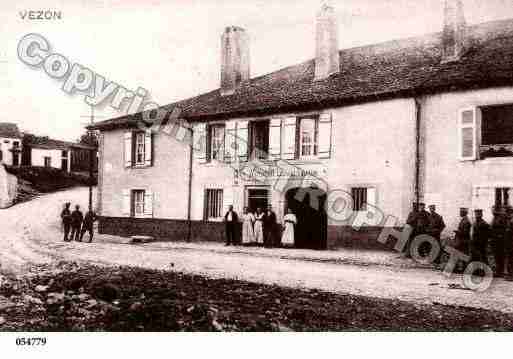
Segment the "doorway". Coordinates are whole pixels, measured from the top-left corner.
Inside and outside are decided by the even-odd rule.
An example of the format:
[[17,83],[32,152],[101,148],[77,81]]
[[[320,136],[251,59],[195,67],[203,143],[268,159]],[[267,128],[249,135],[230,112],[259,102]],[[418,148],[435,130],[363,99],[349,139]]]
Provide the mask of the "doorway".
[[[294,188],[287,191],[285,201],[286,209],[290,208],[297,217],[297,224],[295,228],[295,235],[294,242],[296,248],[313,249],[323,250],[327,248],[327,215],[325,211],[325,204],[327,196],[325,192],[317,188],[307,189],[303,189],[305,194],[301,201],[295,197],[301,189],[299,188]],[[300,199],[302,196],[298,196]]]
[[257,208],[261,208],[264,212],[266,210],[270,202],[269,198],[270,192],[269,194],[269,189],[265,187],[263,188],[253,187],[255,188],[247,188],[247,206],[252,213],[256,213]]

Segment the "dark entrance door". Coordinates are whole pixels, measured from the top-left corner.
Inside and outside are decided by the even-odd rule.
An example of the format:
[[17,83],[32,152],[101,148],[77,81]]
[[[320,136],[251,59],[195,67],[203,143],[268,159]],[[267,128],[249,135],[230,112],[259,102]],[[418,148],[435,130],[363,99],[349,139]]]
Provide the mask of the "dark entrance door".
[[265,188],[248,188],[248,197],[247,205],[249,208],[250,212],[256,213],[257,208],[261,208],[264,212],[267,208],[269,203],[269,190]]
[[295,198],[300,188],[295,188],[290,190],[286,194],[286,206],[292,209],[297,218],[298,222],[295,229],[295,245],[297,248],[316,249],[327,249],[327,216],[324,208],[327,195],[324,193],[319,193],[320,189],[306,189],[304,198],[300,201]]

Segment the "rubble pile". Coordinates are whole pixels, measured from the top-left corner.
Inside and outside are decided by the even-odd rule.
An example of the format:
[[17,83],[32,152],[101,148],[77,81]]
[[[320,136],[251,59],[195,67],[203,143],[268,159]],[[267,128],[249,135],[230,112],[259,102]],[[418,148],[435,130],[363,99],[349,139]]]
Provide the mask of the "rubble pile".
[[513,330],[513,316],[498,312],[470,308],[438,305],[419,305],[393,300],[334,294],[315,290],[303,290],[258,284],[226,279],[213,279],[171,271],[148,270],[130,267],[104,267],[83,263],[60,262],[56,264],[33,267],[28,274],[21,276],[6,274],[0,276],[0,331],[222,331],[391,330]]

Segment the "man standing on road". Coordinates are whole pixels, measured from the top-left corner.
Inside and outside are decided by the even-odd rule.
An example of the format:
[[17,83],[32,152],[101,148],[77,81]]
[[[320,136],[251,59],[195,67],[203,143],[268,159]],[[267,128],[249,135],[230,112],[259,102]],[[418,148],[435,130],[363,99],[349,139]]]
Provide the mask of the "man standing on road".
[[505,246],[506,234],[508,223],[505,217],[504,209],[500,207],[493,207],[493,213],[494,217],[492,222],[491,229],[492,245],[494,256],[495,264],[495,268],[494,277],[503,277],[504,273],[504,262],[505,254],[504,256]]
[[410,226],[412,230],[407,243],[405,247],[405,251],[404,255],[407,257],[411,257],[410,250],[411,244],[416,235],[416,228],[418,213],[418,204],[414,201],[412,205],[412,210],[409,214],[406,223]]
[[91,208],[85,215],[83,222],[81,232],[80,239],[82,242],[85,232],[88,231],[89,233],[89,243],[91,243],[93,239],[93,235],[94,231],[93,227],[94,223],[97,219],[97,218],[96,214],[92,210]]
[[230,205],[227,212],[224,217],[226,236],[226,246],[232,245],[236,245],[237,236],[236,236],[238,225],[238,221],[239,221],[237,213],[233,209],[233,205]]
[[80,241],[80,233],[81,227],[83,220],[83,215],[81,211],[80,210],[80,206],[76,205],[74,210],[71,215],[71,228],[72,226],[71,235],[71,240]]
[[[442,249],[441,238],[441,234],[443,230],[444,230],[446,226],[444,222],[443,217],[436,212],[436,206],[432,204],[428,207],[430,212],[428,218],[427,234],[433,237],[439,244]],[[438,256],[435,260],[435,264],[440,264],[441,253],[441,249]]]
[[64,209],[62,210],[60,215],[63,226],[64,234],[64,241],[69,241],[70,239],[68,238],[70,233],[71,225],[71,216],[70,205],[71,205],[68,201],[65,205]]
[[487,252],[488,240],[490,232],[490,226],[483,218],[483,209],[477,209],[474,211],[475,215],[475,220],[472,229],[472,261],[477,261],[488,265],[488,257]]
[[271,248],[277,245],[276,240],[277,223],[277,219],[276,215],[271,206],[269,206],[267,210],[266,215],[264,221],[264,246]]
[[[468,208],[460,208],[460,215],[461,219],[457,230],[455,230],[455,249],[459,250],[462,253],[469,255],[470,249],[470,240],[471,224],[468,218]],[[456,267],[457,272],[464,272],[461,260]]]

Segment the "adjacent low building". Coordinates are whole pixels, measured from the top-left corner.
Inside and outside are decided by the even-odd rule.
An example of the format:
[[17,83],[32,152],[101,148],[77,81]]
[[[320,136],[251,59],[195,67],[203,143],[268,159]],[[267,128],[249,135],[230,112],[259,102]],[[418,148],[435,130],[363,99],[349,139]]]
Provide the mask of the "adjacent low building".
[[21,163],[22,137],[23,138],[22,134],[15,123],[0,123],[0,163],[11,166],[19,166]]
[[447,0],[440,4],[444,7],[444,29],[439,33],[339,51],[337,25],[333,7],[323,6],[316,19],[316,58],[254,79],[250,77],[249,44],[247,31],[239,27],[227,27],[221,37],[222,49],[221,88],[163,108],[178,115],[180,124],[144,129],[141,113],[96,123],[92,128],[100,131],[99,200],[101,232],[122,235],[145,234],[167,239],[222,240],[222,218],[228,206],[233,204],[236,210],[274,207],[280,221],[288,207],[298,216],[296,246],[308,248],[335,248],[343,246],[373,246],[382,227],[402,227],[414,201],[434,203],[449,225],[444,235],[452,235],[460,206],[484,209],[489,218],[492,205],[511,205],[510,192],[513,184],[513,19],[470,26],[466,24],[461,0]]

